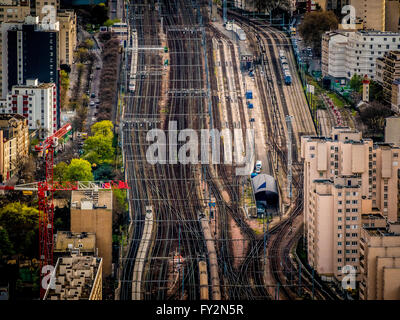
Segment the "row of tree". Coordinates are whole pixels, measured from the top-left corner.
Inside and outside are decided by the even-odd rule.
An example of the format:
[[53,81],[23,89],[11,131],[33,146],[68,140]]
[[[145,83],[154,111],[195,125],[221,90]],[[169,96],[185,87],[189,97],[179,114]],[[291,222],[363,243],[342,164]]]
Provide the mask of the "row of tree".
[[58,181],[93,181],[94,177],[92,169],[95,168],[95,172],[100,169],[101,173],[96,175],[96,180],[108,180],[112,179],[112,169],[111,165],[113,164],[115,155],[115,149],[113,146],[114,133],[113,135],[113,126],[112,122],[108,120],[104,120],[96,123],[91,126],[92,135],[85,140],[83,148],[84,151],[82,159],[72,159],[70,163],[61,162],[56,165],[54,169],[54,178]]
[[117,101],[117,84],[119,72],[119,64],[120,56],[119,51],[120,45],[119,40],[110,33],[102,33],[100,37],[99,37],[103,44],[102,58],[103,64],[101,75],[102,82],[101,80],[99,91],[99,97],[100,101],[99,110],[97,117],[98,120],[112,119],[112,112],[116,105]]

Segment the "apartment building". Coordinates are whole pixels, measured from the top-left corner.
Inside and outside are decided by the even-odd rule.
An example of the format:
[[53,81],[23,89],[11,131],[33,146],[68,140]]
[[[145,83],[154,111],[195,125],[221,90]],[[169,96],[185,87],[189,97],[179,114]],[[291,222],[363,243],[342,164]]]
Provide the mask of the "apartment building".
[[309,263],[323,278],[340,280],[342,276],[342,269],[344,265],[352,265],[357,271],[359,280],[359,243],[362,215],[380,212],[390,222],[396,222],[399,214],[398,203],[398,178],[400,166],[399,160],[400,148],[387,144],[375,144],[369,139],[362,139],[361,133],[345,127],[334,127],[331,137],[302,137],[301,144],[301,156],[304,160],[304,215],[305,235],[308,245],[308,257]]
[[102,274],[103,260],[104,259],[92,256],[85,256],[80,253],[73,253],[71,256],[58,258],[55,268],[54,279],[54,287],[49,286],[45,293],[44,300],[102,300]]
[[366,75],[371,79],[375,80],[377,59],[384,56],[385,52],[400,50],[400,33],[373,31],[349,31],[339,30],[334,33],[331,32],[325,33],[322,42],[322,59],[324,75],[334,78],[340,78],[344,77],[349,80],[355,74]]
[[361,278],[359,291],[361,300],[400,300],[400,223],[390,223],[386,225],[386,221],[383,219],[385,225],[380,227],[365,227],[361,230],[360,247],[360,270]]
[[356,17],[362,19],[366,30],[387,31],[398,32],[399,24],[399,0],[350,0],[350,4],[355,8]]
[[21,165],[21,161],[24,161],[28,155],[29,151],[29,137],[27,121],[24,117],[17,114],[0,114],[0,182],[3,183],[11,178],[14,174],[17,167]]
[[59,28],[60,33],[59,37],[60,49],[60,64],[66,64],[71,65],[73,62],[73,54],[77,44],[77,18],[75,12],[72,10],[62,10],[57,13],[57,20],[60,24],[60,30]]
[[28,79],[24,85],[17,85],[13,86],[11,91],[7,96],[7,98],[1,109],[0,113],[16,113],[25,117],[28,121],[28,128],[34,130],[39,130],[41,138],[45,138],[57,131],[57,91],[54,83],[39,83],[38,79]]
[[41,83],[55,83],[57,91],[56,102],[57,102],[56,129],[60,124],[60,102],[59,91],[60,93],[59,64],[59,49],[58,45],[59,29],[59,23],[44,25],[38,23],[38,17],[27,16],[24,23],[2,24],[3,42],[4,43],[2,62],[3,66],[2,89],[3,100],[14,85],[24,85],[27,79],[37,79]]
[[[0,4],[0,27],[4,23],[19,22],[23,22],[26,16],[29,16],[30,12],[30,1],[10,0],[11,1],[2,0]],[[0,32],[0,81],[2,81],[3,73],[2,54],[3,56],[3,42],[6,47],[6,39],[5,42],[2,36],[4,32]],[[0,85],[0,97],[4,98],[3,93],[3,89]],[[6,89],[5,93],[6,95],[8,91]],[[6,73],[8,68],[5,68]]]
[[399,113],[400,113],[400,78],[395,80],[394,79],[392,86],[392,94],[391,107],[394,112]]
[[331,77],[337,79],[347,79],[346,59],[347,60],[346,52],[346,47],[348,40],[348,33],[344,31],[333,31],[331,32],[326,32],[322,37],[322,48],[321,69],[323,77]]
[[386,118],[385,121],[385,143],[390,143],[400,147],[400,117],[398,116],[391,116],[393,117]]
[[399,50],[395,51],[390,51],[385,53],[383,57],[376,59],[376,80],[382,85],[383,89],[383,97],[385,102],[390,105],[392,104],[392,99],[393,91],[393,83],[396,79],[400,79],[400,51]]
[[110,275],[112,271],[112,192],[101,190],[97,192],[87,192],[73,191],[71,197],[71,232],[88,232],[95,233],[98,250],[98,256],[103,258],[103,276],[105,277]]
[[67,256],[78,252],[86,256],[92,255],[93,256],[97,256],[96,237],[95,233],[85,232],[79,233],[67,231],[58,231],[55,238],[54,253],[55,256],[60,257]]

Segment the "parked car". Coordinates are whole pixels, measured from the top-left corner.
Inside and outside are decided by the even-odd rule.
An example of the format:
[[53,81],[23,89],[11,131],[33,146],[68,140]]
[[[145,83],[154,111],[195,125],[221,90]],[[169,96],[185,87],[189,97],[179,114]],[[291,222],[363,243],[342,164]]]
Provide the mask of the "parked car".
[[95,98],[96,96],[94,92],[91,93],[91,98]]

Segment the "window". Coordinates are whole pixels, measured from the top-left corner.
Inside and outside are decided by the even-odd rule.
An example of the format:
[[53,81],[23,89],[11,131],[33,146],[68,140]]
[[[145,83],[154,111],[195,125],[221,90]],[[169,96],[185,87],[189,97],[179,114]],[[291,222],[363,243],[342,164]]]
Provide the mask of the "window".
[[338,250],[338,254],[342,254],[342,250]]

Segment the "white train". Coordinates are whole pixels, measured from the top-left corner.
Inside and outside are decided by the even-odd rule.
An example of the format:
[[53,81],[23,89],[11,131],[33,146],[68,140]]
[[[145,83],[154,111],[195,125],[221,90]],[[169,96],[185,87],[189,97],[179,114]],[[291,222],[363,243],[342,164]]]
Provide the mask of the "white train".
[[[131,53],[132,54],[131,59],[131,65],[130,70],[128,87],[130,92],[133,93],[135,92],[136,78],[137,69],[137,65],[138,51],[136,50],[132,50]],[[138,46],[137,32],[135,28],[132,31],[132,48],[137,48]]]

